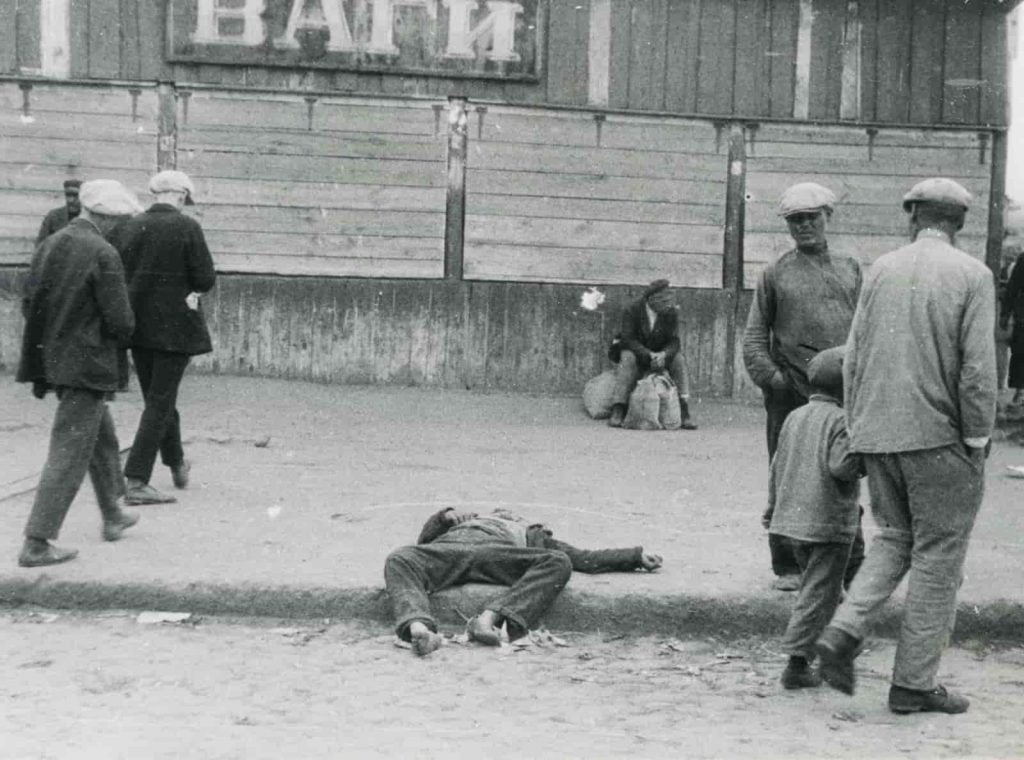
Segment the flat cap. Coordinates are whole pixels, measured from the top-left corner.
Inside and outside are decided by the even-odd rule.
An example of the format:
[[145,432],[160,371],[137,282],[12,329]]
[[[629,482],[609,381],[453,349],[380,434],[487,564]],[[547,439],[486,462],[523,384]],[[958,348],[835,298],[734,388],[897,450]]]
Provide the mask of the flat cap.
[[658,279],[651,282],[645,289],[643,294],[645,298],[647,298],[661,291],[668,289],[670,285],[669,279]]
[[812,386],[827,389],[840,389],[843,384],[843,377],[842,366],[845,353],[845,346],[837,346],[820,352],[811,359],[807,368],[807,377]]
[[191,180],[185,173],[175,170],[164,170],[153,176],[150,181],[149,188],[151,193],[156,194],[167,192],[186,192],[186,205],[192,205],[195,188]]
[[925,179],[913,186],[911,190],[903,197],[903,209],[909,213],[912,204],[918,202],[927,202],[940,203],[953,206],[958,206],[966,210],[970,207],[972,196],[963,186],[951,179],[938,177]]
[[823,209],[833,210],[837,200],[835,194],[827,188],[819,184],[811,182],[803,182],[791,186],[782,195],[779,205],[779,216],[786,217],[794,214],[819,211]]
[[78,189],[84,182],[80,179],[68,179],[63,182],[63,187],[65,190],[70,189]]
[[134,194],[117,180],[99,179],[86,182],[81,186],[80,195],[81,206],[94,213],[111,216],[126,216],[141,212],[143,208]]

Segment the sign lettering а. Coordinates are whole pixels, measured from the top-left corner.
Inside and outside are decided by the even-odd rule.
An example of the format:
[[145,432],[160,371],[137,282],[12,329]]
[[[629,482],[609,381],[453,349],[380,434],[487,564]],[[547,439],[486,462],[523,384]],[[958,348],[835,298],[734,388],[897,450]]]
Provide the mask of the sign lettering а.
[[[517,62],[521,58],[514,48],[516,19],[523,11],[523,5],[509,0],[421,0],[373,0],[368,35],[354,36],[345,11],[346,0],[316,0],[309,5],[306,0],[293,0],[285,31],[271,42],[275,48],[288,49],[300,47],[295,34],[301,29],[327,29],[329,33],[328,52],[355,52],[361,50],[371,54],[398,55],[399,51],[394,42],[394,9],[400,6],[425,8],[430,18],[436,20],[439,1],[448,11],[446,58],[475,59],[474,45],[480,44],[486,58],[494,61]],[[257,46],[263,44],[264,35],[262,17],[266,0],[197,0],[197,22],[192,42],[202,44]],[[487,13],[473,25],[471,16],[482,6],[486,7]],[[367,23],[356,23],[357,30],[366,30]],[[222,27],[221,20],[230,22]]]

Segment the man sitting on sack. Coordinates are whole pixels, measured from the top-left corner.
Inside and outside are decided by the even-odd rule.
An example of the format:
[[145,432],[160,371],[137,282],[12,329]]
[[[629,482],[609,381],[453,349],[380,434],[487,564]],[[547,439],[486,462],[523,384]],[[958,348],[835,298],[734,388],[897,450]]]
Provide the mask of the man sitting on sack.
[[647,286],[642,297],[627,307],[623,312],[621,332],[613,341],[609,354],[611,361],[617,364],[612,409],[608,424],[612,427],[622,427],[631,393],[642,375],[651,371],[667,371],[675,385],[679,396],[682,423],[681,429],[694,431],[698,427],[690,419],[688,406],[689,392],[689,380],[685,361],[680,349],[677,308],[669,288],[669,280],[659,279]]

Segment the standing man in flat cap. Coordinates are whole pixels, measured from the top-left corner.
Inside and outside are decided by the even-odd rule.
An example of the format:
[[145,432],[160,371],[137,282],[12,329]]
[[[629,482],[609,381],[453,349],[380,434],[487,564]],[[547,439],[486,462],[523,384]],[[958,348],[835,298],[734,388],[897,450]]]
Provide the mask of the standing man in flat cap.
[[[818,352],[845,343],[856,306],[862,278],[860,264],[852,258],[829,249],[826,232],[836,201],[834,193],[819,184],[808,182],[794,185],[787,189],[780,200],[779,215],[785,219],[795,246],[765,269],[758,280],[749,314],[743,341],[743,357],[749,376],[762,390],[766,412],[766,435],[769,460],[774,456],[783,423],[790,412],[806,403],[812,391],[806,372],[807,364]],[[769,544],[776,589],[790,591],[799,588],[800,569],[792,551],[784,540],[769,534]],[[861,539],[851,553],[851,569],[854,573],[864,551]]]
[[963,226],[971,196],[953,180],[938,178],[917,183],[904,198],[913,243],[880,257],[868,271],[848,342],[844,368],[845,404],[852,450],[862,454],[868,476],[872,510],[880,530],[846,598],[817,643],[822,675],[831,686],[852,695],[854,688],[853,659],[875,613],[909,573],[907,597],[888,701],[892,712],[964,712],[969,702],[935,683],[940,659],[953,625],[957,595],[970,534],[983,497],[985,455],[995,420],[997,385],[994,339],[995,297],[993,276],[986,266],[953,246],[956,234]]
[[51,210],[45,216],[37,236],[36,242],[37,246],[46,238],[66,226],[79,215],[81,210],[80,195],[81,179],[68,179],[63,182],[65,205]]
[[193,205],[194,187],[186,173],[167,169],[151,178],[149,189],[156,197],[156,203],[126,224],[118,236],[118,246],[123,261],[136,325],[131,343],[133,359],[146,405],[125,468],[127,504],[173,503],[177,499],[149,485],[157,454],[170,469],[174,486],[181,489],[188,485],[190,466],[182,449],[179,414],[176,408],[178,388],[191,357],[212,351],[211,340],[199,302],[199,294],[209,291],[215,284],[214,266],[199,223],[181,212],[184,205]]
[[682,422],[681,429],[694,431],[698,427],[690,418],[688,403],[690,390],[688,373],[678,334],[678,316],[675,302],[669,290],[670,281],[659,278],[646,287],[642,297],[628,306],[623,313],[621,331],[614,340],[609,355],[612,361],[617,363],[612,407],[608,425],[612,427],[622,427],[630,395],[642,374],[651,370],[667,370],[676,387],[679,396]]
[[53,425],[48,456],[25,530],[25,542],[18,561],[23,568],[50,565],[72,560],[78,552],[53,545],[70,506],[88,470],[103,519],[103,539],[115,542],[139,517],[120,508],[118,501],[122,488],[118,441],[107,403],[115,391],[127,387],[127,363],[120,348],[130,339],[134,326],[121,261],[114,247],[105,239],[125,217],[142,209],[134,195],[115,180],[94,180],[81,186],[82,211],[68,226],[45,239],[33,256],[24,305],[26,322],[17,381],[32,383],[34,396],[42,399],[51,388],[60,399]]

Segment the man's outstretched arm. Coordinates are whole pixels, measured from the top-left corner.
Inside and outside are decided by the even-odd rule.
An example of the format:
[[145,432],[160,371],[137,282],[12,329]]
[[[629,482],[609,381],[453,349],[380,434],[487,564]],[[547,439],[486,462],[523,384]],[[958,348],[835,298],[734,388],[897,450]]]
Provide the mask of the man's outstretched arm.
[[581,549],[547,536],[544,540],[544,548],[563,552],[569,557],[574,571],[592,574],[611,572],[628,572],[644,569],[650,572],[660,568],[663,559],[657,554],[645,553],[642,546],[619,549],[587,550]]

